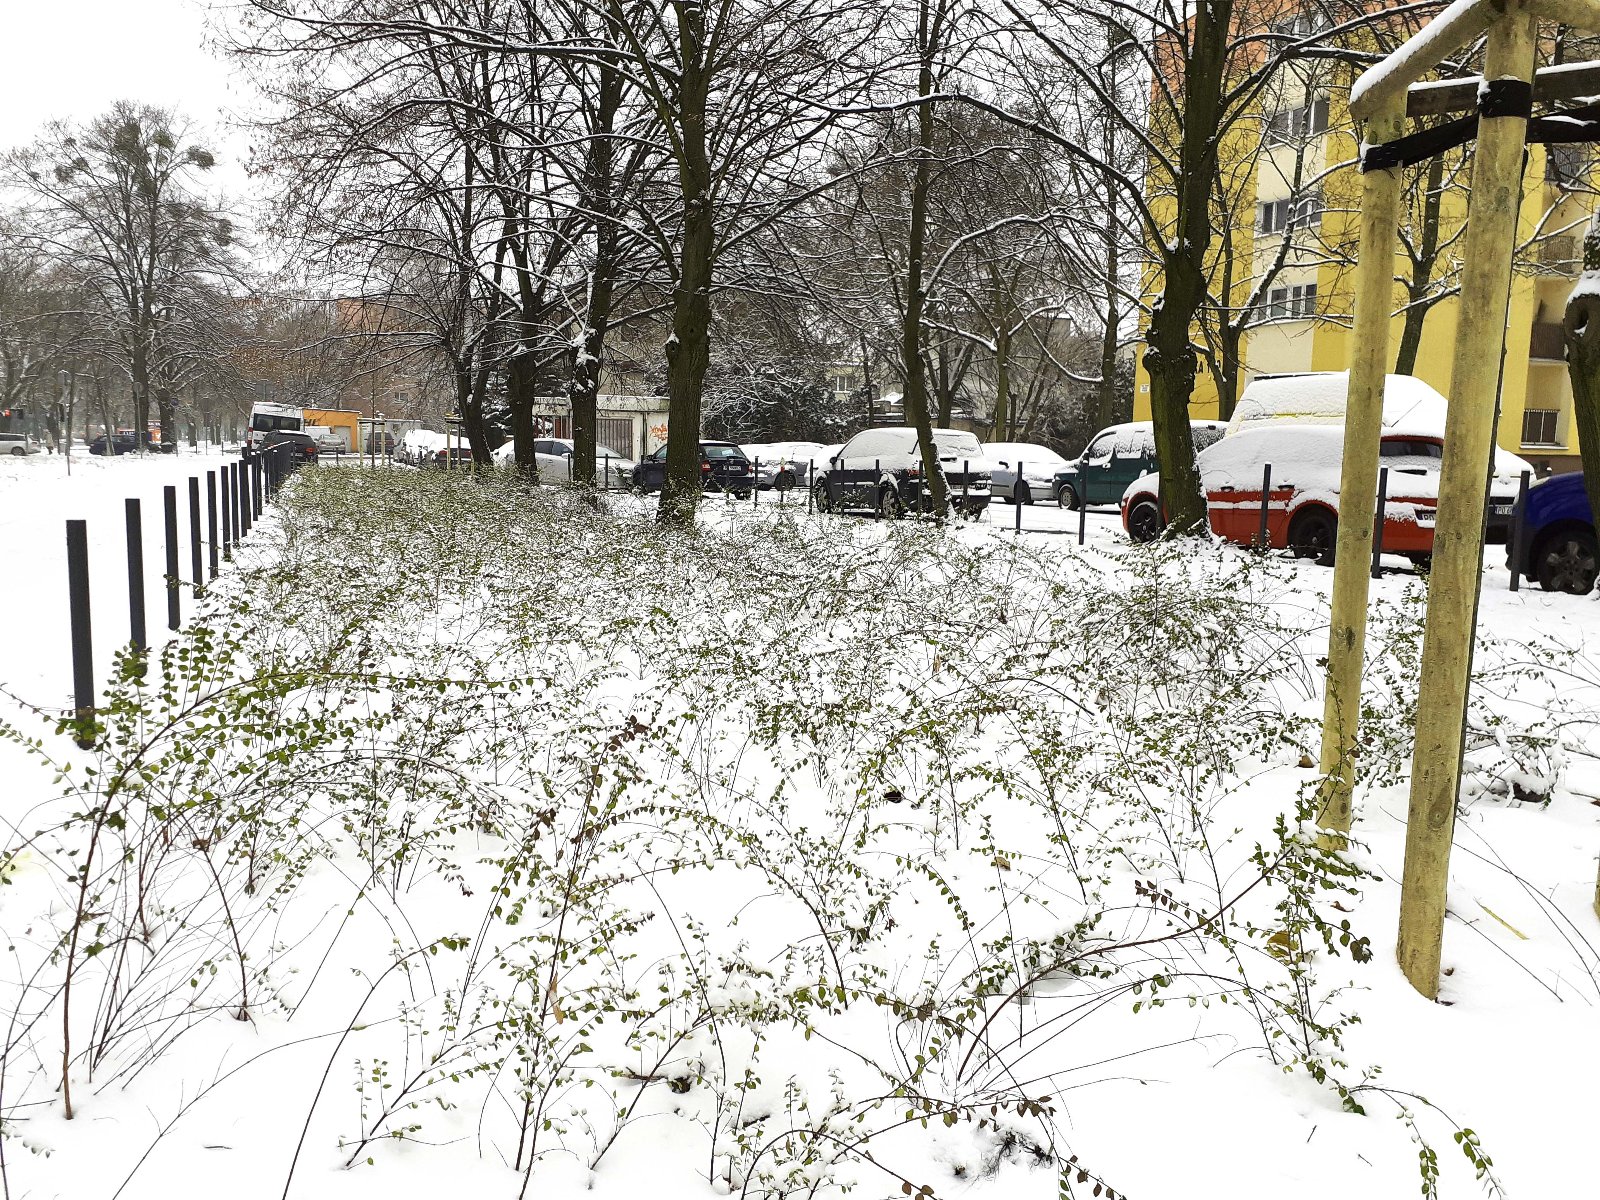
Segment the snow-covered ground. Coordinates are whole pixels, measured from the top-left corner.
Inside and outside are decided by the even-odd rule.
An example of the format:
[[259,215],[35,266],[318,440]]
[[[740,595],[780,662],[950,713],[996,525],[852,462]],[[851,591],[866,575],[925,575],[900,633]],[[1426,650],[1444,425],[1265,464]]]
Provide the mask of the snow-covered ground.
[[[613,497],[617,517],[591,517],[559,497],[483,499],[450,476],[329,470],[266,521],[212,598],[205,628],[243,653],[230,675],[281,668],[261,709],[207,700],[197,678],[134,717],[114,760],[173,739],[112,839],[139,869],[94,876],[105,896],[84,905],[60,856],[85,827],[60,828],[64,809],[89,807],[15,746],[0,748],[15,857],[0,912],[12,949],[3,1147],[10,1195],[41,1197],[346,1197],[804,1194],[855,1181],[858,1195],[1053,1196],[1203,1197],[1409,1195],[1422,1183],[1408,1119],[1438,1154],[1442,1196],[1480,1192],[1452,1133],[1472,1128],[1510,1196],[1587,1196],[1590,1075],[1600,1059],[1600,927],[1592,907],[1600,833],[1600,599],[1508,591],[1500,551],[1488,552],[1468,792],[1457,827],[1441,1005],[1418,999],[1392,962],[1422,585],[1401,561],[1374,586],[1368,733],[1353,862],[1375,875],[1296,897],[1273,823],[1311,789],[1330,571],[1222,546],[1126,547],[1113,511],[1090,513],[1088,546],[1076,546],[1077,513],[1003,507],[951,537],[901,524],[804,516],[802,503],[706,504],[698,536],[657,535],[648,498]],[[182,458],[98,463],[0,462],[0,531],[22,557],[8,592],[14,635],[0,681],[34,704],[63,704],[67,678],[62,520],[89,517],[95,581],[115,615],[96,629],[106,659],[123,629],[122,496],[145,498],[147,558],[159,563],[160,487],[213,464]],[[62,1119],[59,969],[47,956],[77,908],[100,951],[77,958],[72,1122]],[[1549,804],[1515,802],[1505,784],[1559,779]],[[214,762],[187,757],[225,722],[235,731]],[[1354,1115],[1311,1069],[1333,1075],[1369,1115]],[[1344,920],[1371,961],[1338,944]],[[47,750],[86,761],[49,734]]]

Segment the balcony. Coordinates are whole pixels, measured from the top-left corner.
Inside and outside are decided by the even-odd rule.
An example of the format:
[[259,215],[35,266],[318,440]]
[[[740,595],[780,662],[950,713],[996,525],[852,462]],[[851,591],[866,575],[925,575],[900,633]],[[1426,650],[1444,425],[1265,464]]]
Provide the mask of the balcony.
[[1537,244],[1537,261],[1540,266],[1555,274],[1570,276],[1578,274],[1582,266],[1582,251],[1581,237],[1571,234],[1548,237]]
[[1532,324],[1529,351],[1529,360],[1541,360],[1551,362],[1565,362],[1565,351],[1562,325],[1557,322],[1537,321]]

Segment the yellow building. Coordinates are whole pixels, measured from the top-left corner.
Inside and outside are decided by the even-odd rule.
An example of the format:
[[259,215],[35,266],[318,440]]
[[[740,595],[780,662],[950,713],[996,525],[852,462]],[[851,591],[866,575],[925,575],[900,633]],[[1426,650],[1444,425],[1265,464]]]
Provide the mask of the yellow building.
[[[1235,313],[1250,312],[1240,339],[1238,390],[1258,375],[1346,369],[1360,184],[1346,103],[1349,75],[1292,81],[1263,98],[1263,117],[1226,142],[1235,194],[1216,202],[1212,292],[1227,295]],[[1498,443],[1546,470],[1581,470],[1561,335],[1563,308],[1581,266],[1583,234],[1595,206],[1592,191],[1562,186],[1577,174],[1590,176],[1585,148],[1530,146],[1506,346]],[[1459,301],[1452,295],[1428,306],[1412,372],[1449,397]],[[1454,286],[1470,179],[1470,160],[1457,150],[1440,180],[1437,227],[1443,248],[1437,273]],[[1219,417],[1218,382],[1202,360],[1190,409],[1196,419]],[[1413,215],[1409,236],[1418,237],[1427,164],[1407,171]],[[1407,292],[1397,281],[1390,341],[1391,366],[1401,343]],[[1134,419],[1150,419],[1150,391],[1141,353],[1135,380]],[[1397,248],[1396,277],[1409,278],[1412,260]],[[1159,274],[1145,280],[1149,300],[1159,294]],[[1215,343],[1215,335],[1197,328],[1197,344]],[[1152,208],[1161,213],[1161,197],[1152,197]]]

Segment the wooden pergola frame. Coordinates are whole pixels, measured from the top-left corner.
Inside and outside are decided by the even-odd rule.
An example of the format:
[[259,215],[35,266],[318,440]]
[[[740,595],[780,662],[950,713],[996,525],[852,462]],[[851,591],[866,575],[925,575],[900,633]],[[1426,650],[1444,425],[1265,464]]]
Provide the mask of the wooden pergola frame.
[[[1536,23],[1541,18],[1600,32],[1600,0],[1456,0],[1440,16],[1362,76],[1350,92],[1350,112],[1364,124],[1361,166],[1363,181],[1337,543],[1321,754],[1322,789],[1318,814],[1325,845],[1343,846],[1351,821],[1382,417],[1392,303],[1393,252],[1399,224],[1401,168],[1476,138],[1463,258],[1460,310],[1445,434],[1414,743],[1397,958],[1411,985],[1428,998],[1437,998],[1449,863],[1458,795],[1482,564],[1484,510],[1493,451],[1514,249],[1527,141],[1600,141],[1600,104],[1558,113],[1559,120],[1532,121],[1533,104],[1600,96],[1600,62],[1534,70]],[[1482,78],[1418,85],[1421,76],[1486,32],[1485,70]],[[1406,117],[1462,112],[1473,114],[1438,131],[1406,135]]]

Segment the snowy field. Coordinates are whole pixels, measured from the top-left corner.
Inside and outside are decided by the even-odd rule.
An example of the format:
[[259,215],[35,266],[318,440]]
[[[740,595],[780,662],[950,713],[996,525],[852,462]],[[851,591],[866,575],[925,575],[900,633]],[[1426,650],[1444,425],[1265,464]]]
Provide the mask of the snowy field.
[[[1592,904],[1600,835],[1600,599],[1507,591],[1501,551],[1488,552],[1465,794],[1457,827],[1441,1005],[1418,999],[1392,961],[1424,585],[1399,563],[1375,585],[1356,848],[1341,860],[1301,837],[1312,792],[1330,571],[1219,545],[1128,547],[1110,510],[1089,515],[1089,545],[1064,532],[1012,533],[1009,506],[949,533],[910,524],[805,515],[803,505],[709,503],[693,536],[655,530],[650,500],[614,496],[598,516],[564,496],[426,472],[324,469],[296,479],[168,656],[113,689],[99,751],[85,755],[28,709],[63,705],[68,671],[61,521],[90,518],[101,680],[125,628],[121,498],[145,499],[147,561],[160,563],[160,488],[216,463],[182,457],[147,461],[0,463],[0,526],[13,552],[4,716],[37,744],[0,746],[11,839],[2,914],[10,952],[0,1148],[11,1197],[138,1197],[711,1196],[1220,1197],[1590,1195],[1591,1074],[1600,1057],[1600,937]],[[1025,526],[1075,532],[1077,515],[1037,505]]]

